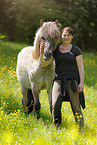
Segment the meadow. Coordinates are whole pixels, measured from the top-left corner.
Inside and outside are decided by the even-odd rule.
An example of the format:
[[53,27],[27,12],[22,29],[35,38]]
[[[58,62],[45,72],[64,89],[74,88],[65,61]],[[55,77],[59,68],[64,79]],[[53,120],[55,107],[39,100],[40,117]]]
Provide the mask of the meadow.
[[83,133],[80,133],[77,125],[76,127],[74,119],[70,106],[71,105],[67,102],[63,102],[62,107],[62,128],[60,129],[55,129],[57,128],[53,125],[52,118],[50,112],[47,94],[46,90],[41,91],[40,95],[41,109],[40,113],[40,117],[39,121],[33,114],[27,115],[24,114],[23,111],[21,99],[22,99],[21,91],[19,82],[18,82],[16,74],[16,68],[17,56],[19,52],[23,47],[27,46],[27,44],[21,44],[9,42],[7,42],[0,40],[0,145],[55,145],[97,145],[97,53],[87,52],[83,52],[84,63],[85,73],[85,86],[84,90],[86,103],[86,107],[83,111],[83,113],[85,121],[85,129]]

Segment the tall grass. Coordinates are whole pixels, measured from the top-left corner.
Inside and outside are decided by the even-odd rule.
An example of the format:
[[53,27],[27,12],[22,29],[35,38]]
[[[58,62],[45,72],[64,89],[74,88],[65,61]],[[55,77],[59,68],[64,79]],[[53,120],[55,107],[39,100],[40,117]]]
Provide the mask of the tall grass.
[[14,144],[21,145],[75,145],[96,145],[97,143],[97,53],[83,53],[85,70],[85,87],[84,91],[86,100],[86,107],[84,111],[83,109],[83,113],[85,121],[85,129],[84,133],[79,133],[78,128],[75,124],[73,115],[69,103],[65,102],[62,105],[62,129],[56,129],[52,122],[52,117],[50,113],[48,100],[46,90],[41,91],[40,95],[41,109],[41,115],[40,113],[41,118],[38,120],[35,118],[37,117],[32,114],[26,116],[23,112],[21,100],[22,98],[20,87],[20,85],[17,79],[16,72],[16,65],[17,55],[20,50],[27,45],[25,44],[19,44],[0,41],[0,145],[16,145]]

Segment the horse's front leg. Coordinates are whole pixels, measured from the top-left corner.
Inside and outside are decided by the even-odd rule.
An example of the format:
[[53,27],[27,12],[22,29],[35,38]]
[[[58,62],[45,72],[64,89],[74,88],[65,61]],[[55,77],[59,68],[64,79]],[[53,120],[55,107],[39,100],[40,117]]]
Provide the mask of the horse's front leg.
[[50,108],[51,115],[52,113],[52,86],[50,84],[49,87],[47,89],[48,96]]
[[41,105],[39,99],[39,91],[37,86],[33,86],[32,88],[32,92],[34,97],[34,106],[35,112],[37,115],[37,119],[41,118],[40,117],[40,111]]

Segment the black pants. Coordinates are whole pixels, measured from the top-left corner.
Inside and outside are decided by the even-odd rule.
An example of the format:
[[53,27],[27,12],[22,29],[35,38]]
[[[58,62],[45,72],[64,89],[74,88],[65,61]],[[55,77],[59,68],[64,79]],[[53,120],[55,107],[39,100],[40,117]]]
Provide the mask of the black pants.
[[[62,117],[61,116],[61,108],[63,100],[63,96],[60,96],[61,86],[61,81],[59,80],[55,80],[53,85],[52,94],[52,111],[53,119],[53,123],[59,125],[61,124]],[[76,120],[79,124],[79,127],[83,127],[84,125],[84,120],[80,105],[79,97],[79,93],[78,91],[74,92],[72,91],[71,86],[71,81],[69,80],[67,80],[67,83],[66,88],[70,98],[70,102],[71,106],[75,119],[75,122]],[[78,85],[76,81],[75,84],[76,82],[76,86],[78,89]]]

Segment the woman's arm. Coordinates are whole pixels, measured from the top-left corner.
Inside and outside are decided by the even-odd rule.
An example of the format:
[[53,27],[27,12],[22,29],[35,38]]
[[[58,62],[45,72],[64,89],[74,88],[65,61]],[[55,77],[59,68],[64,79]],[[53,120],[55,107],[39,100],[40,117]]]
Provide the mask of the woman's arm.
[[51,59],[48,61],[44,60],[43,56],[44,48],[44,44],[42,40],[40,47],[40,59],[42,67],[46,67],[47,66],[53,62],[54,58],[52,56]]
[[80,79],[80,83],[78,87],[78,91],[81,92],[84,90],[84,68],[83,61],[83,57],[84,56],[80,55],[76,57],[77,64],[79,72]]

